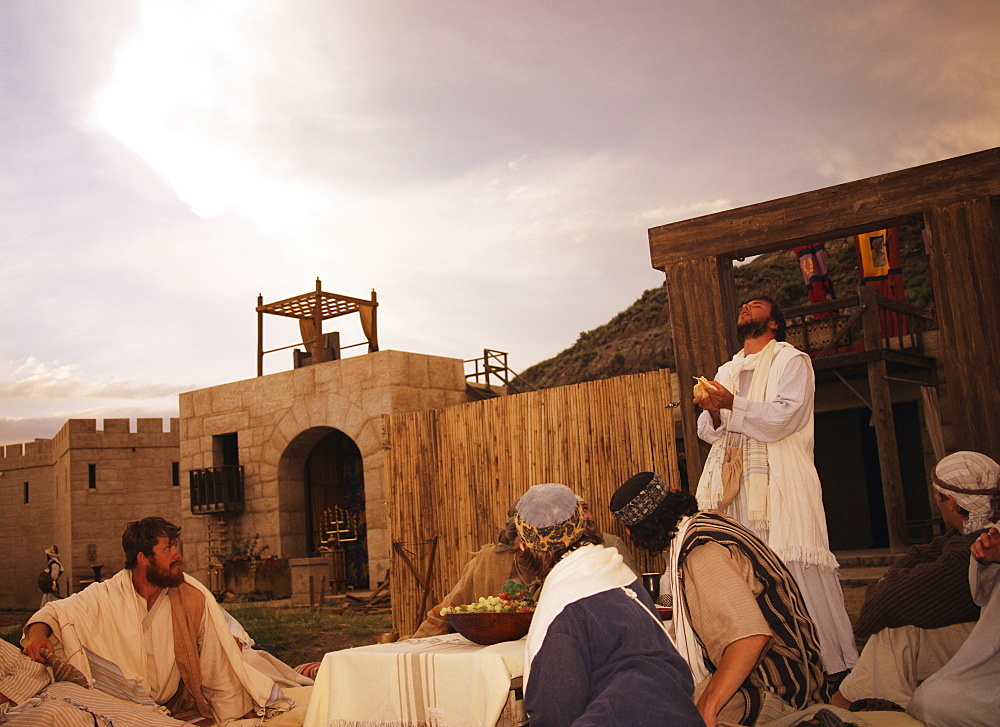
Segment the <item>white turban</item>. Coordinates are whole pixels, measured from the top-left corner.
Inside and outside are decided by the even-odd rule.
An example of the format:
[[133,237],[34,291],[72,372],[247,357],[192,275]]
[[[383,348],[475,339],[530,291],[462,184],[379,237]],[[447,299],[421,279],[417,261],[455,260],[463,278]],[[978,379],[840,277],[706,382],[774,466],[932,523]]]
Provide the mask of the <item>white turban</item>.
[[953,497],[959,506],[968,511],[969,515],[962,531],[967,534],[983,529],[1000,517],[1000,465],[988,456],[973,451],[961,451],[947,456],[938,462],[931,475],[933,486],[938,492]]

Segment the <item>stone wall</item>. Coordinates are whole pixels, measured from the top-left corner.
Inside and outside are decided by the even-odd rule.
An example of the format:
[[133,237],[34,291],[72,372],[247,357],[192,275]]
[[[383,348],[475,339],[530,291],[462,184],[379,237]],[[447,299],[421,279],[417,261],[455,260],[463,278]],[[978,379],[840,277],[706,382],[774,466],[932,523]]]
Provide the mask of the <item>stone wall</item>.
[[15,444],[0,447],[0,510],[3,514],[0,524],[0,550],[5,558],[4,576],[0,583],[0,608],[6,609],[38,607],[41,595],[37,587],[37,575],[47,564],[43,550],[58,542],[61,550],[67,546],[55,539],[55,515],[53,505],[54,480],[52,462],[52,440],[37,439],[25,444]]
[[[0,524],[0,544],[12,558],[11,576],[0,583],[0,608],[34,608],[41,601],[35,578],[45,565],[44,549],[56,543],[66,572],[61,580],[62,595],[75,591],[81,579],[93,578],[92,563],[104,565],[102,575],[109,578],[123,566],[120,536],[125,522],[156,514],[175,522],[180,520],[180,488],[173,484],[172,462],[179,462],[179,422],[172,418],[168,431],[163,431],[162,419],[138,419],[133,433],[128,419],[106,419],[100,431],[95,420],[69,419],[53,439],[0,447],[0,503],[8,516]],[[23,503],[24,482],[29,482],[29,503]],[[91,488],[91,464],[95,475]]]
[[[171,420],[170,430],[164,433],[161,419],[137,419],[136,432],[131,432],[128,419],[104,419],[102,431],[97,431],[95,420],[70,420],[53,440],[56,461],[68,460],[60,475],[70,483],[68,503],[61,494],[56,503],[69,508],[72,559],[63,563],[74,584],[93,576],[92,564],[101,564],[103,577],[109,577],[122,568],[121,532],[126,522],[155,514],[173,522],[180,522],[180,487],[173,484],[172,462],[179,462],[179,427],[176,419]],[[93,488],[90,479],[91,464],[94,472]]]
[[305,461],[317,441],[336,428],[356,443],[362,457],[365,488],[369,569],[372,582],[382,578],[390,560],[383,476],[384,472],[382,415],[445,407],[467,402],[462,360],[395,351],[383,351],[180,394],[180,461],[184,479],[190,470],[222,465],[215,436],[236,433],[238,441],[239,464],[243,465],[246,509],[242,514],[223,516],[190,514],[190,489],[182,487],[182,516],[188,572],[208,582],[209,544],[207,523],[213,518],[224,519],[229,536],[259,534],[261,543],[269,546],[269,554],[295,559],[311,555],[306,552],[307,528],[303,474]]

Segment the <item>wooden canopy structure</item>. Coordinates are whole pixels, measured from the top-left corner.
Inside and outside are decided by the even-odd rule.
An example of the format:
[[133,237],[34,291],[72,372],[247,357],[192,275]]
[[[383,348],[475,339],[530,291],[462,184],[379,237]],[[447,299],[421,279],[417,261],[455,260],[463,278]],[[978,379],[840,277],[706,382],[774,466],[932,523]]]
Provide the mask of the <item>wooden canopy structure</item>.
[[[735,328],[737,306],[732,269],[734,259],[894,226],[915,215],[922,216],[930,235],[930,257],[937,316],[945,350],[944,373],[953,407],[954,446],[1000,457],[1000,408],[994,382],[1000,381],[1000,203],[1000,147],[972,154],[649,229],[651,265],[664,272],[668,289],[677,373],[683,383],[695,375],[710,375],[740,347]],[[884,357],[867,362],[891,546],[906,545],[906,524]],[[683,429],[689,483],[698,482],[704,454],[698,443],[695,408],[684,406]]]
[[341,347],[328,345],[328,337],[323,335],[322,326],[324,320],[354,313],[360,314],[362,328],[366,337],[369,352],[378,351],[377,330],[377,293],[372,289],[370,301],[323,291],[321,281],[317,277],[315,291],[264,304],[262,295],[259,295],[256,309],[258,321],[257,354],[257,376],[263,376],[263,358],[265,354],[298,346],[299,343],[264,351],[263,314],[271,314],[298,319],[303,344],[309,352],[309,363],[313,364],[338,358]]

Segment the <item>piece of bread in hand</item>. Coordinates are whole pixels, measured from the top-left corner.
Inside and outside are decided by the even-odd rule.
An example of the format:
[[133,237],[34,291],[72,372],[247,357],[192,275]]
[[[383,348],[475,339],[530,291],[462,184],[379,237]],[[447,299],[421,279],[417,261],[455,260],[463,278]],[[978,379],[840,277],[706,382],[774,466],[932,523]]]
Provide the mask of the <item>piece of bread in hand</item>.
[[709,389],[715,389],[716,387],[706,378],[702,376],[693,377],[697,382],[693,388],[693,396],[697,398],[700,397],[707,397]]

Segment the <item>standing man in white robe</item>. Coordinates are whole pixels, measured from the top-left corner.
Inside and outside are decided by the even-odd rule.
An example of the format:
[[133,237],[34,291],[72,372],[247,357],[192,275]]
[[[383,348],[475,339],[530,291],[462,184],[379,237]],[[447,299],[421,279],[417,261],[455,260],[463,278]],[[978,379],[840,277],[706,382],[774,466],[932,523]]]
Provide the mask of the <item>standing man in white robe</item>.
[[796,579],[818,631],[825,671],[831,676],[851,669],[859,657],[837,574],[839,565],[830,551],[821,486],[813,461],[813,419],[815,380],[810,357],[784,341],[785,319],[772,300],[760,296],[741,306],[736,327],[745,347],[719,368],[714,380],[693,401],[704,409],[698,420],[699,437],[713,445],[696,491],[700,510],[719,510],[750,528],[781,558]]

